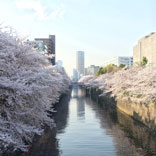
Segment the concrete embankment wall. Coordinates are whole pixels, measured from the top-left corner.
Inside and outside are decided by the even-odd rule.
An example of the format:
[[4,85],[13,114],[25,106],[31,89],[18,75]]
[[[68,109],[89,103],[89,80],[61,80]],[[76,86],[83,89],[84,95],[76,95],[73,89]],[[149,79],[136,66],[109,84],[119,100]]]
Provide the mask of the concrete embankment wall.
[[111,93],[109,93],[104,96],[98,96],[103,93],[102,92],[102,91],[97,88],[88,88],[90,89],[86,89],[86,95],[90,96],[99,103],[101,103],[105,105],[107,107],[113,108],[114,109],[118,109],[123,112],[142,123],[153,131],[155,131],[156,133],[156,103],[148,103],[134,102],[128,97],[120,98],[116,100],[117,99],[110,97]]
[[127,98],[128,99],[118,99],[117,102],[117,108],[125,113],[129,115],[135,119],[141,122],[151,129],[155,131],[156,133],[156,104],[154,103],[150,103],[146,104],[148,103],[134,102],[132,101]]

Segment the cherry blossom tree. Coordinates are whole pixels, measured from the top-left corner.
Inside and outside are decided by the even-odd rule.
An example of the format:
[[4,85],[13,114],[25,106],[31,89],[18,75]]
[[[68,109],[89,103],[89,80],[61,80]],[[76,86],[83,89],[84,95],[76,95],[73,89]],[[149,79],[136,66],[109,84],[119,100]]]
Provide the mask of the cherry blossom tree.
[[58,102],[60,95],[67,92],[70,84],[70,80],[64,70],[60,70],[55,66],[50,65],[47,57],[42,55],[42,54],[25,43],[10,31],[4,31],[4,29],[0,28],[0,147],[1,145],[0,154],[4,150],[16,151],[17,149],[25,151],[27,146],[26,147],[25,143],[30,144],[35,134],[39,134],[43,133],[45,125],[52,127],[54,126],[54,122],[47,115],[46,111],[50,109],[54,103]]
[[78,82],[83,83],[88,87],[95,87],[100,89],[103,90],[103,95],[108,92],[111,92],[111,95],[117,98],[122,97],[129,97],[132,99],[130,100],[147,103],[154,102],[156,99],[156,68],[154,67],[146,66],[148,67],[137,66],[133,66],[135,67],[125,68],[124,68],[115,73],[111,73],[105,74],[102,75],[97,77],[95,76],[90,76],[84,77]]

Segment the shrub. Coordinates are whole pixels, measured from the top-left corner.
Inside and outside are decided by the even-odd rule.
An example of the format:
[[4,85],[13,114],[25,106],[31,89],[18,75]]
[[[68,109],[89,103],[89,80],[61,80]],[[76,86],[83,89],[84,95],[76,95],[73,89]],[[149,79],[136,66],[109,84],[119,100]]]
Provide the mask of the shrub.
[[119,68],[124,68],[126,66],[124,64],[120,64]]
[[143,55],[142,61],[140,63],[141,66],[145,66],[148,62],[147,58],[144,56]]
[[110,73],[113,72],[113,73],[119,70],[119,66],[118,68],[117,66],[113,64],[111,64],[107,65],[107,66],[103,68],[104,67],[100,67],[98,71],[95,75],[98,76],[106,73]]

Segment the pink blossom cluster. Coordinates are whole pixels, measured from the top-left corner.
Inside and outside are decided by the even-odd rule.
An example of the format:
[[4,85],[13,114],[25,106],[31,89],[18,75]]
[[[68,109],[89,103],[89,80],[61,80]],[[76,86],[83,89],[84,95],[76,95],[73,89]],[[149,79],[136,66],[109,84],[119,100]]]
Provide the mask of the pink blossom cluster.
[[146,66],[148,67],[135,66],[127,69],[128,68],[124,68],[118,71],[119,72],[104,74],[102,75],[97,77],[95,76],[87,76],[82,78],[79,82],[82,83],[88,87],[95,87],[100,89],[103,90],[103,95],[108,92],[111,92],[111,95],[117,97],[115,98],[124,97],[130,97],[132,101],[133,100],[136,101],[141,101],[147,103],[151,102],[155,102],[156,98],[156,68],[154,67]]
[[9,31],[5,31],[0,27],[0,147],[1,145],[0,153],[2,152],[1,149],[9,149],[13,151],[18,149],[22,150],[26,150],[26,146],[24,142],[31,143],[33,138],[35,134],[42,134],[45,124],[51,127],[55,126],[53,122],[47,115],[46,110],[50,109],[54,103],[58,102],[60,95],[67,92],[70,84],[70,80],[64,70],[60,70],[56,67],[51,65],[47,57],[42,55],[39,51],[33,50],[30,46],[26,44],[14,34]]

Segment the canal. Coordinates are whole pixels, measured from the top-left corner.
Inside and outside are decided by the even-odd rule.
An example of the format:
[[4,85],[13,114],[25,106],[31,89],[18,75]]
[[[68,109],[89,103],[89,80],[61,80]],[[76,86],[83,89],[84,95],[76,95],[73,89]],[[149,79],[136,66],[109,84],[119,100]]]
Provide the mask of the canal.
[[45,134],[35,139],[32,147],[28,153],[22,154],[25,156],[29,155],[30,156],[139,156],[143,155],[152,156],[156,155],[156,137],[143,125],[135,121],[129,117],[122,113],[104,106],[106,104],[98,104],[89,97],[85,97],[85,91],[80,88],[74,87],[72,91],[71,95],[66,96],[61,99],[60,103],[55,106],[56,112],[53,116],[56,126],[53,130],[47,129]]

